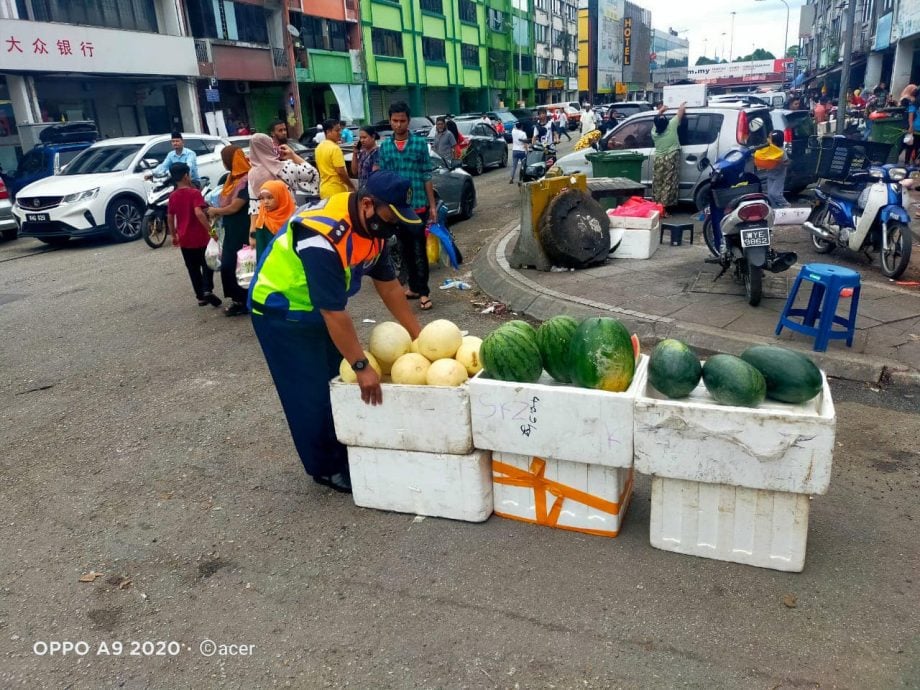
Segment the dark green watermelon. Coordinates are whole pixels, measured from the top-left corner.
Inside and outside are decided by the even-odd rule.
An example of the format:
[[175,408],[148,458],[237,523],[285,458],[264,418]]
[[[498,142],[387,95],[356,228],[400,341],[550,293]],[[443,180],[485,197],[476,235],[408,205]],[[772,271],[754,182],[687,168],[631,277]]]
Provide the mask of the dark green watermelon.
[[553,317],[541,324],[537,331],[537,344],[541,354],[544,369],[557,381],[563,383],[571,383],[568,357],[571,340],[578,326],[578,321],[569,316],[561,315]]
[[766,385],[763,375],[755,368],[740,358],[732,355],[718,354],[709,358],[703,366],[702,373],[703,382],[712,397],[720,404],[745,407],[756,407],[765,399]]
[[649,381],[656,390],[669,398],[678,399],[687,397],[698,385],[702,374],[702,367],[699,360],[692,350],[684,342],[673,339],[665,339],[658,343],[650,355],[648,370]]
[[820,370],[807,356],[799,352],[772,345],[756,345],[749,348],[741,355],[741,359],[755,367],[764,377],[766,384],[766,397],[786,403],[800,404],[810,400],[820,393],[823,387],[823,378]]
[[485,370],[490,377],[501,380],[525,383],[535,383],[543,373],[543,366],[535,330],[532,326],[522,321],[511,321],[497,328],[485,337],[480,347],[479,355]]
[[569,369],[573,383],[583,387],[622,393],[628,389],[635,374],[636,360],[632,339],[625,326],[617,320],[609,317],[595,317],[584,320],[578,327],[572,337],[569,352]]

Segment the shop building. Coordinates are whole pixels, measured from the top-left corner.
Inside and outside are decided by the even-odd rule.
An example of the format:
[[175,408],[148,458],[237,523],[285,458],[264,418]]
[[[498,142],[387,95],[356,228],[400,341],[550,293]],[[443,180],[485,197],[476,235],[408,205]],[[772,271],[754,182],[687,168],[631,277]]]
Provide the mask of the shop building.
[[656,90],[660,90],[663,86],[686,80],[688,75],[689,43],[687,39],[679,36],[677,32],[670,29],[651,29],[651,52],[649,56],[649,67],[651,78]]
[[536,98],[538,103],[578,102],[578,6],[576,0],[534,0],[534,64],[536,83]]
[[183,24],[172,0],[122,0],[117,13],[108,11],[110,3],[102,0],[87,0],[79,3],[56,0],[17,0],[0,4],[0,163],[6,169],[15,168],[18,158],[35,143],[42,123],[94,119],[101,134],[107,137],[162,133],[177,128],[192,132],[201,131],[201,119],[195,85],[198,69],[193,40],[183,35]]

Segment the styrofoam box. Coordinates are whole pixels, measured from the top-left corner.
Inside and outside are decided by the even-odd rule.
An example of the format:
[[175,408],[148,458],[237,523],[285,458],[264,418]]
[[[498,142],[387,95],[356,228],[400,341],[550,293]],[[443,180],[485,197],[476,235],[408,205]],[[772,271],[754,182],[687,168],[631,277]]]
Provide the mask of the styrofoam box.
[[473,446],[470,416],[469,392],[466,385],[455,387],[416,386],[386,383],[382,384],[383,404],[376,406],[363,403],[358,385],[345,383],[338,377],[330,382],[330,391],[335,428],[338,440],[345,445],[438,453],[465,454],[472,452]]
[[[493,488],[495,515],[562,529],[614,537],[618,535],[632,492],[632,469],[610,467],[509,453],[493,453]],[[500,462],[530,476],[530,485],[521,477],[510,477],[498,468]],[[578,500],[588,494],[605,503],[604,507],[590,506]],[[502,477],[509,478],[512,483],[500,483]]]
[[482,522],[490,516],[493,510],[491,452],[478,450],[470,454],[459,455],[403,451],[376,448],[350,447],[348,451],[349,463],[354,503],[361,507],[474,522]]
[[633,420],[634,402],[639,391],[644,389],[648,357],[642,354],[629,389],[621,394],[556,383],[546,372],[535,384],[508,382],[485,378],[481,372],[469,382],[471,419],[475,447],[504,452],[613,467],[631,468],[633,461]]
[[611,252],[610,257],[614,259],[648,259],[656,252],[660,243],[660,230],[656,228],[651,230],[639,229],[617,229],[611,228]]
[[636,402],[635,417],[635,465],[638,472],[669,478],[802,494],[824,494],[827,490],[831,475],[836,419],[830,389],[825,375],[823,389],[816,398],[801,405],[791,405],[767,399],[755,408],[724,406],[716,403],[701,384],[684,400],[665,399],[646,380]]
[[808,495],[655,477],[652,481],[650,527],[650,542],[653,547],[668,551],[790,572],[799,572],[803,569],[806,550],[809,508]]
[[658,211],[654,211],[649,217],[632,217],[612,215],[615,208],[607,211],[611,229],[616,228],[620,228],[632,230],[643,230],[658,229],[660,222],[660,215]]

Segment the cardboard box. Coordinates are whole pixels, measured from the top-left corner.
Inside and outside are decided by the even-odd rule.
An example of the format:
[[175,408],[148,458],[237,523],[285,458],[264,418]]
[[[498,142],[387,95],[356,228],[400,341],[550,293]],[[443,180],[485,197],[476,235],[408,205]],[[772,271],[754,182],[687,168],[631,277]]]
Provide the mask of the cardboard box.
[[633,469],[617,468],[509,453],[494,453],[492,465],[495,514],[520,521],[599,536],[617,537],[632,494],[633,482]]
[[648,357],[643,355],[640,359],[630,388],[621,394],[560,384],[546,374],[535,384],[527,384],[486,379],[481,372],[469,382],[471,418],[475,447],[496,451],[611,467],[630,468],[633,463],[633,417],[635,398],[645,385]]
[[707,86],[704,84],[691,84],[687,85],[669,85],[663,87],[663,102],[668,108],[675,109],[679,107],[682,103],[686,102],[687,107],[705,107],[707,104]]
[[789,572],[800,572],[804,565],[808,527],[809,499],[807,495],[656,477],[652,481],[650,527],[650,542],[653,547],[668,551]]
[[826,375],[822,392],[814,399],[802,405],[793,405],[766,400],[756,408],[731,407],[717,404],[701,384],[684,400],[670,400],[658,393],[646,380],[636,402],[635,417],[635,462],[637,471],[650,475],[708,483],[803,494],[824,494],[829,486],[835,440],[836,415]]
[[403,451],[376,448],[350,447],[348,451],[354,503],[362,507],[473,522],[482,522],[490,516],[493,510],[493,499],[490,452],[477,450],[470,454],[460,455]]
[[330,391],[335,428],[338,440],[348,446],[380,448],[460,455],[473,452],[468,386],[450,387],[417,386],[383,383],[383,404],[376,406],[367,405],[361,399],[357,384],[346,384],[338,377],[330,382]]

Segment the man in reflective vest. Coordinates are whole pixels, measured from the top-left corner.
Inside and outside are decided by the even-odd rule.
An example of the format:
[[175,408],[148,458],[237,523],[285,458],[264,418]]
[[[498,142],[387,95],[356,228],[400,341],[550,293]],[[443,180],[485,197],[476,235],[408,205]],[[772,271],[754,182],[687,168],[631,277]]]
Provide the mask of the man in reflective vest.
[[386,240],[395,233],[398,224],[416,226],[421,233],[422,221],[413,210],[411,183],[396,173],[379,171],[371,174],[362,190],[337,194],[293,216],[286,226],[275,235],[257,267],[250,286],[249,303],[253,325],[278,392],[303,467],[315,481],[342,492],[351,492],[346,449],[335,437],[328,383],[337,375],[342,358],[349,362],[356,374],[363,402],[374,405],[382,403],[382,393],[378,376],[369,365],[346,307],[347,299],[358,292],[363,275],[370,276],[385,306],[415,340],[421,328],[407,301],[386,248]]

